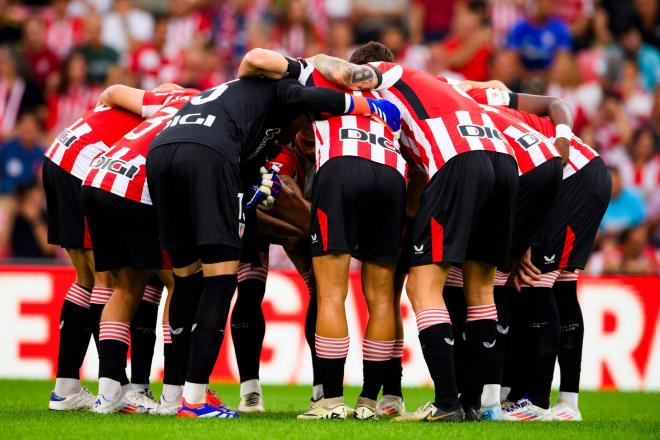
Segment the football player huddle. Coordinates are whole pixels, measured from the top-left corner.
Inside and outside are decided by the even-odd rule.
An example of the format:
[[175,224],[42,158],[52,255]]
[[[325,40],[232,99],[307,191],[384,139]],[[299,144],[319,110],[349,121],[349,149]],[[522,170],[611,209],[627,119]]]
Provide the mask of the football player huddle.
[[[265,49],[252,49],[243,59],[236,79],[204,91],[164,83],[150,92],[116,84],[102,92],[97,107],[83,115],[53,140],[43,170],[49,215],[49,242],[67,249],[77,274],[61,308],[57,379],[48,405],[51,410],[89,409],[96,413],[145,413],[186,417],[237,418],[241,412],[265,412],[258,367],[266,327],[261,305],[265,293],[270,245],[281,245],[306,283],[310,297],[304,328],[314,367],[312,396],[299,420],[391,417],[398,422],[581,420],[578,402],[583,325],[576,293],[578,271],[583,269],[610,196],[610,174],[597,153],[572,133],[572,111],[558,98],[513,93],[500,82],[457,82],[394,63],[390,49],[373,41],[356,49],[348,61],[324,55],[295,60]],[[362,289],[369,315],[363,342],[363,386],[355,406],[345,404],[343,394],[344,368],[350,344],[345,306],[351,257],[360,260]],[[415,313],[419,341],[434,387],[434,399],[415,411],[406,412],[401,385],[404,336],[399,304],[404,286]],[[239,408],[228,408],[208,384],[229,323],[241,382]],[[148,387],[162,288],[167,288],[163,317],[164,369],[163,392],[157,402]],[[98,394],[81,387],[79,372],[92,335],[99,354]],[[550,388],[557,358],[562,373],[557,404],[550,405]],[[125,374],[130,345],[131,375]]]

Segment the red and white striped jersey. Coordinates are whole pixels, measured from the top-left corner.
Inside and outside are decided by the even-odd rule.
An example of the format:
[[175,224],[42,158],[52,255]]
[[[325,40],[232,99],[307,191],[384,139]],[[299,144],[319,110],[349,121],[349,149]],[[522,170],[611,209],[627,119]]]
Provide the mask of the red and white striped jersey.
[[[88,172],[84,179],[84,185],[99,188],[125,198],[148,205],[152,204],[147,184],[145,163],[150,143],[180,109],[188,102],[191,97],[201,93],[195,89],[180,89],[157,94],[149,92],[145,93],[143,108],[148,112],[158,110],[119,140],[108,150],[94,159]],[[164,105],[158,107],[159,103]]]
[[74,176],[83,180],[94,158],[100,154],[105,152],[126,133],[142,122],[142,118],[138,115],[123,110],[115,109],[105,106],[98,106],[92,110],[86,113],[72,124],[63,130],[55,139],[45,153],[48,158],[57,165]]
[[[549,118],[536,115],[509,108],[511,94],[494,89],[476,89],[474,92],[470,90],[470,96],[474,97],[479,101],[485,101],[488,105],[493,106],[505,113],[510,115],[542,134],[554,144],[555,134],[555,126]],[[569,159],[563,170],[563,179],[566,179],[576,173],[592,160],[599,156],[597,152],[574,135],[570,142]]]
[[481,109],[477,103],[461,90],[424,72],[392,63],[380,62],[370,64],[382,74],[382,82],[376,89],[385,98],[397,105],[402,115],[402,147],[415,162],[425,167],[430,178],[450,159],[462,153],[473,151],[491,151],[515,156],[513,150],[496,127],[489,115]]
[[[352,156],[359,157],[392,167],[400,173],[405,179],[407,175],[407,164],[400,151],[399,143],[383,123],[361,115],[350,115],[338,116],[320,115],[324,119],[319,119],[314,122],[314,130],[316,141],[316,166],[317,170],[330,159],[337,157]],[[378,99],[382,97],[376,91],[355,91],[351,92],[338,87],[324,78],[317,70],[313,70],[307,77],[305,84],[334,89],[360,96]]]

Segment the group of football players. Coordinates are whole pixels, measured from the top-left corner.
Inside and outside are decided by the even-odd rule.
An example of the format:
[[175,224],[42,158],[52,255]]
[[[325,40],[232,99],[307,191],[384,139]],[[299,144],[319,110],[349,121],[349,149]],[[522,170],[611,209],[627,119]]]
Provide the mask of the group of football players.
[[[184,417],[236,418],[240,412],[265,411],[258,364],[266,326],[261,306],[265,292],[270,244],[282,246],[305,281],[310,297],[305,328],[315,378],[308,410],[297,417],[303,420],[393,417],[395,421],[530,420],[581,420],[578,401],[583,325],[576,293],[578,270],[583,269],[610,196],[610,174],[598,154],[573,134],[571,108],[558,98],[513,93],[499,82],[452,81],[394,63],[390,49],[375,41],[357,48],[349,61],[323,55],[294,60],[265,49],[253,49],[242,60],[237,79],[201,92],[166,83],[149,92],[117,84],[103,91],[98,105],[62,132],[47,151],[43,172],[49,215],[49,241],[68,250],[77,275],[62,305],[57,377],[48,408],[55,410],[90,409],[97,414],[143,412]],[[344,367],[350,343],[344,305],[352,256],[361,261],[361,282],[369,316],[363,340],[363,388],[353,409],[343,399]],[[400,300],[404,284],[415,314],[422,351],[435,387],[435,399],[413,412],[406,412],[401,388],[403,341]],[[228,408],[208,386],[229,319],[241,383],[239,408]],[[156,403],[148,387],[162,287],[168,290],[163,314],[164,358],[163,392]],[[92,334],[99,354],[99,387],[96,397],[81,385],[79,372]],[[550,388],[557,358],[562,371],[558,404],[550,406]],[[131,380],[125,375],[130,344]]]

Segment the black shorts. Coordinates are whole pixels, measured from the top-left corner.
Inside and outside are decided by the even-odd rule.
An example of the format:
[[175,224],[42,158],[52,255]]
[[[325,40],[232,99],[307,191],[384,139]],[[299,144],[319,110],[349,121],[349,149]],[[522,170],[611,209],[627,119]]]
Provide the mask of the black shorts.
[[146,162],[147,177],[153,203],[157,211],[162,244],[169,252],[174,267],[181,267],[201,258],[204,263],[239,260],[241,252],[241,238],[245,225],[245,216],[243,212],[243,186],[241,182],[239,167],[209,147],[193,143],[161,144],[149,151]]
[[544,274],[558,269],[584,269],[602,218],[608,206],[611,194],[611,177],[606,165],[598,156],[576,173],[562,182],[557,195],[555,206],[547,222],[543,237],[540,245],[532,247],[532,261]]
[[404,228],[402,236],[401,248],[400,257],[396,269],[396,274],[408,274],[410,265],[410,254],[409,250],[412,246],[412,238],[415,218],[406,218],[404,224]]
[[411,266],[416,266],[437,263],[447,263],[460,264],[468,260],[481,262],[495,266],[503,266],[507,263],[510,247],[518,184],[518,169],[515,160],[507,154],[482,151],[471,151],[459,155],[449,160],[432,178],[422,193],[420,209],[415,220],[412,236],[412,245],[409,249]]
[[82,197],[82,181],[64,170],[49,159],[45,159],[42,166],[43,184],[46,196],[48,219],[48,243],[68,249],[91,249],[91,244],[84,216]]
[[512,259],[519,259],[530,246],[540,245],[546,223],[552,212],[560,185],[562,181],[562,163],[560,158],[553,158],[520,177],[512,239],[511,254]]
[[88,186],[84,186],[82,191],[85,211],[89,226],[93,246],[95,266],[97,271],[106,271],[126,267],[130,267],[138,269],[160,269],[166,266],[160,244],[158,230],[158,224],[154,207],[124,198],[104,190]]
[[400,173],[388,166],[357,157],[337,157],[330,160],[323,165],[315,176],[312,193],[311,251],[312,257],[330,253],[348,253],[361,260],[393,263],[398,260],[405,210],[405,182]]

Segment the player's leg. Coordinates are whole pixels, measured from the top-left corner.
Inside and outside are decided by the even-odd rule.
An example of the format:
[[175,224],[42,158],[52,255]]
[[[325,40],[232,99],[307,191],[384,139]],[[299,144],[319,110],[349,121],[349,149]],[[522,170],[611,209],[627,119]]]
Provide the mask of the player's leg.
[[265,333],[265,321],[262,309],[262,303],[264,295],[268,270],[268,252],[260,252],[261,267],[254,267],[252,263],[240,263],[238,271],[238,285],[237,298],[232,311],[231,322],[231,328],[232,336],[241,385],[240,390],[240,402],[238,410],[242,412],[264,412],[264,406],[261,385],[259,379],[259,367],[263,341]]
[[558,356],[560,371],[560,388],[557,403],[552,409],[553,416],[558,419],[577,421],[582,419],[578,406],[578,399],[584,331],[584,323],[581,309],[577,296],[577,272],[571,272],[563,271],[553,287],[553,291],[559,312],[560,322],[560,340]]
[[355,411],[355,417],[361,419],[371,419],[376,418],[376,400],[384,381],[393,352],[396,334],[393,293],[395,264],[391,263],[383,263],[363,262],[362,269],[362,287],[366,299],[369,317],[363,343],[363,387],[358,399]]
[[94,254],[93,249],[85,252],[84,256],[88,264],[92,268],[94,279],[94,284],[90,301],[90,310],[89,308],[91,330],[98,349],[99,335],[99,325],[103,309],[112,294],[114,286],[114,282],[110,271],[96,271],[94,259]]
[[69,289],[63,302],[60,314],[60,338],[58,354],[57,372],[55,386],[50,398],[49,409],[54,410],[65,410],[87,408],[91,408],[95,397],[85,389],[81,388],[79,371],[84,359],[91,337],[91,332],[89,312],[89,303],[94,282],[93,275],[84,258],[82,249],[66,249],[76,272],[76,279]]

